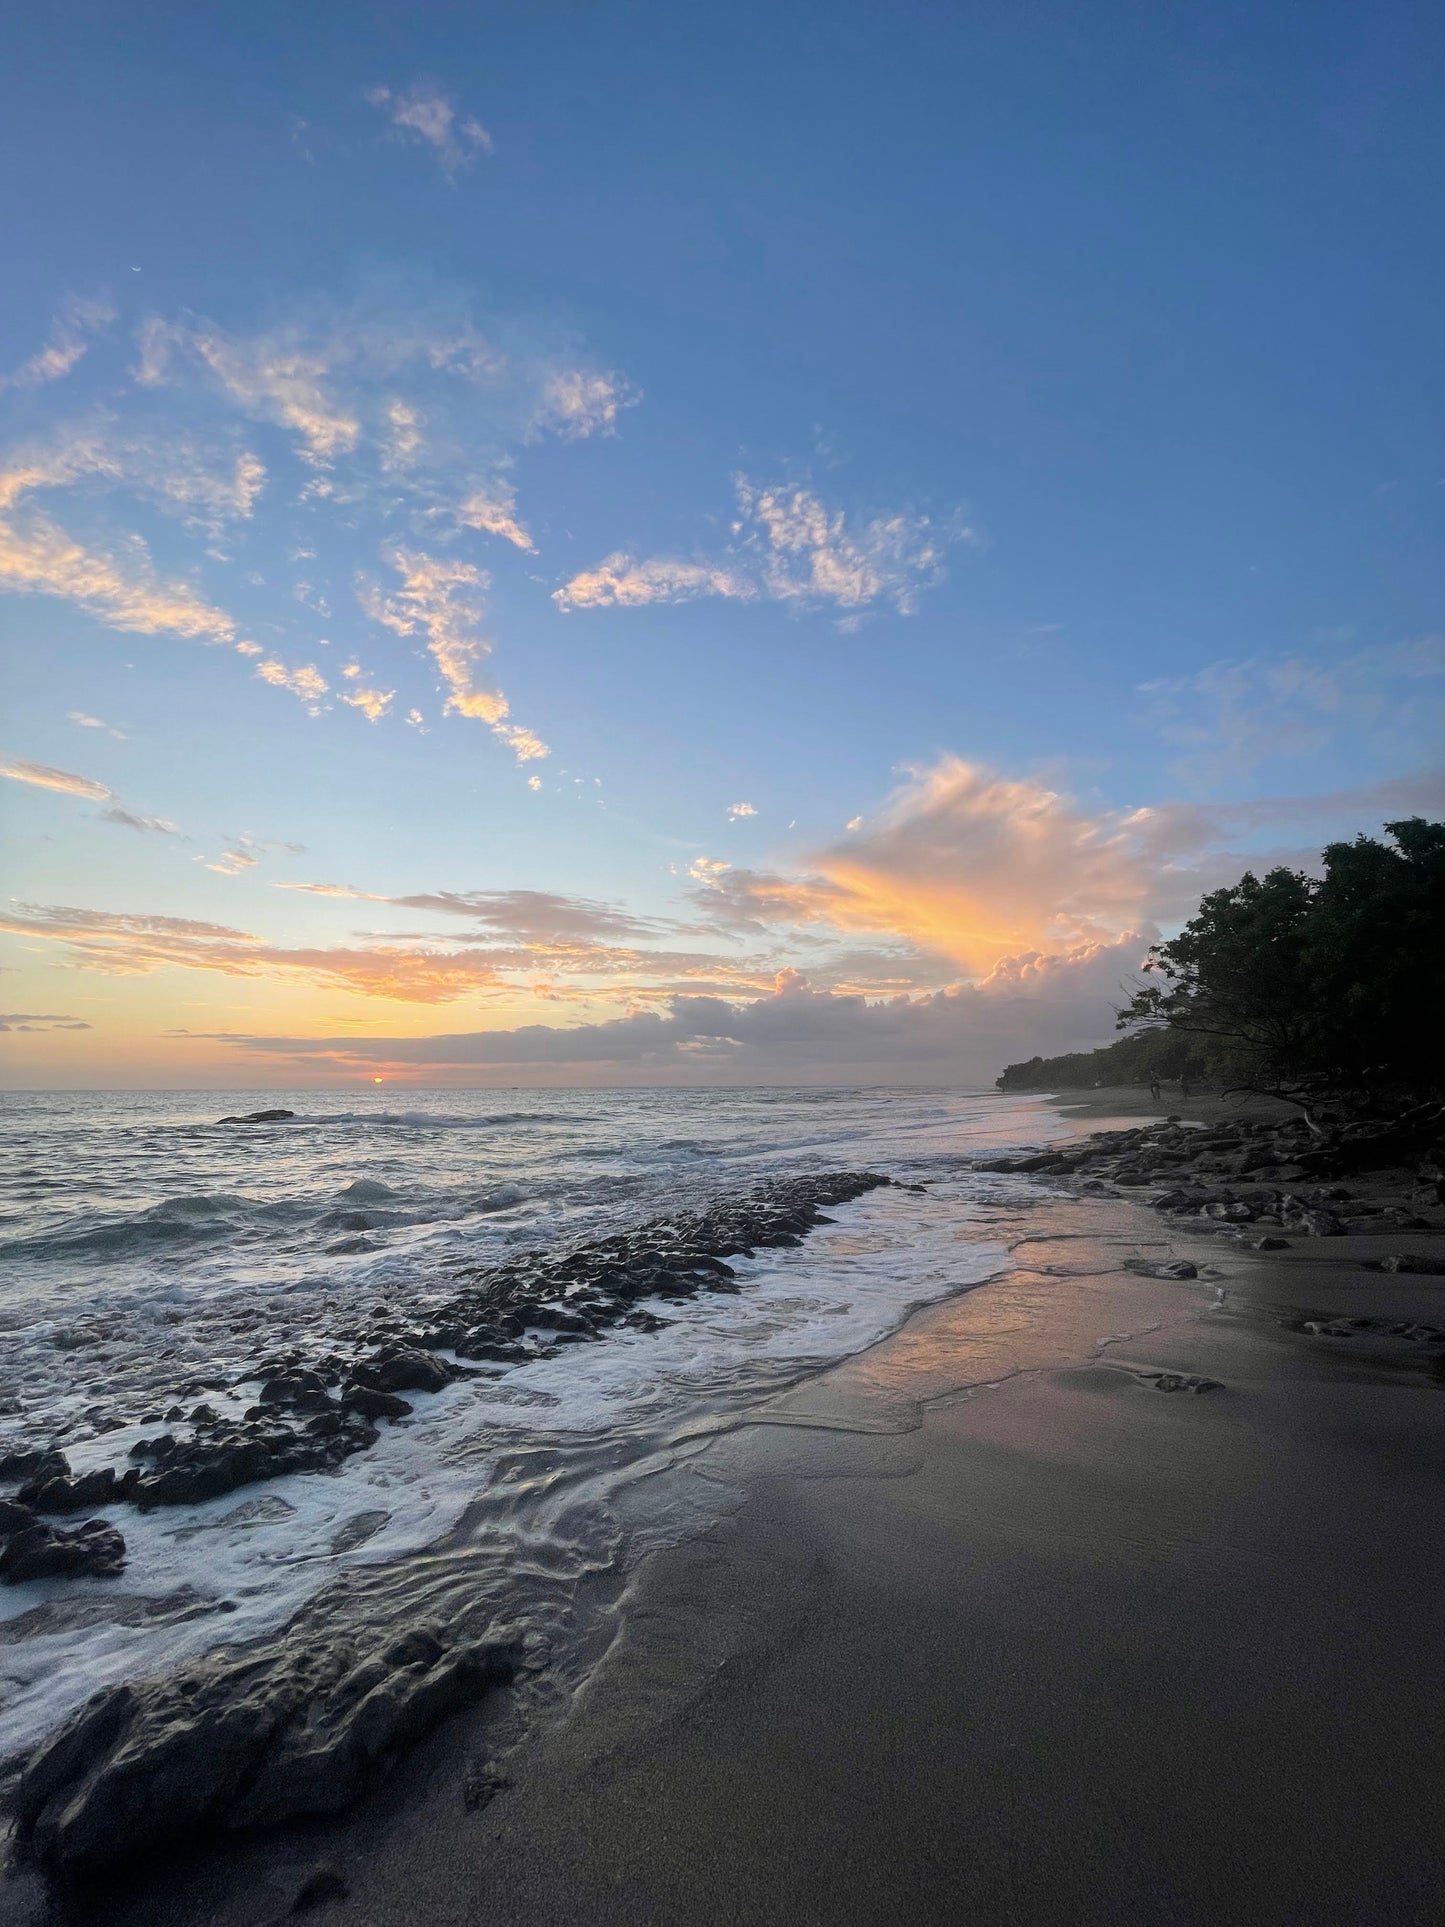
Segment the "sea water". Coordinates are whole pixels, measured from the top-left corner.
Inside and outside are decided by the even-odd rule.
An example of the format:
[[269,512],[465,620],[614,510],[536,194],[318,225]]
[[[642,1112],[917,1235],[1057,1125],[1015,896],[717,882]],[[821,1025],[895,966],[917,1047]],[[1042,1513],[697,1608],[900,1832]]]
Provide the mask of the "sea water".
[[[925,1190],[881,1189],[838,1209],[799,1245],[735,1261],[741,1291],[655,1305],[663,1330],[621,1329],[528,1364],[488,1370],[433,1395],[409,1394],[415,1412],[336,1470],[280,1477],[195,1507],[102,1510],[127,1538],[127,1568],[117,1580],[50,1580],[0,1588],[0,1761],[26,1749],[97,1688],[299,1622],[321,1635],[374,1622],[513,1617],[560,1654],[574,1639],[578,1587],[697,1523],[708,1498],[638,1504],[646,1482],[773,1393],[886,1336],[916,1307],[983,1282],[1005,1259],[988,1219],[1000,1184],[967,1168],[979,1152],[1047,1141],[1063,1126],[1030,1099],[900,1090],[713,1089],[686,1091],[321,1092],[19,1093],[4,1097],[0,1173],[0,1451],[58,1443],[76,1471],[124,1465],[172,1401],[240,1411],[255,1394],[233,1388],[261,1353],[326,1351],[377,1304],[420,1314],[452,1291],[456,1272],[743,1194],[760,1177],[867,1167]],[[284,1123],[239,1126],[217,1120],[264,1107],[294,1111]]]

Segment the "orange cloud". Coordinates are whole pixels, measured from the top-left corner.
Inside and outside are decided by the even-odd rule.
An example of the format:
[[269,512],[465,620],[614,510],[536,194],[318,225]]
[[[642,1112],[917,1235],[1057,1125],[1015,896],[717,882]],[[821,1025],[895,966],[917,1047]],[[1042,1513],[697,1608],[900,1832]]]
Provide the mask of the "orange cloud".
[[826,850],[815,861],[821,876],[841,894],[831,913],[842,927],[892,930],[947,956],[973,976],[984,976],[1004,956],[1026,950],[1062,951],[1138,928],[1146,920],[1158,873],[1122,816],[1089,816],[1070,800],[1036,781],[1007,779],[956,757],[949,757],[912,779],[892,800],[878,829]]
[[105,785],[71,772],[23,760],[0,761],[0,777],[97,801],[111,801],[114,793]]
[[548,747],[532,730],[511,722],[507,698],[477,681],[477,664],[491,654],[491,643],[479,631],[485,612],[484,593],[490,586],[489,575],[470,564],[397,548],[389,558],[402,579],[401,587],[389,597],[373,586],[363,590],[362,604],[376,620],[405,638],[422,634],[449,693],[446,711],[485,722],[513,751],[519,763],[548,756]]

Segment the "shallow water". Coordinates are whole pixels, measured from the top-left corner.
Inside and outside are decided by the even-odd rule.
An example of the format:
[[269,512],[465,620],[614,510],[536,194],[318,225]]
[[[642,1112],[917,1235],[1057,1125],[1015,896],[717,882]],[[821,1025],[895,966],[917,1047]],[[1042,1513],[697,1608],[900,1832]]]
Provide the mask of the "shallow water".
[[[927,1186],[925,1194],[883,1189],[839,1209],[799,1246],[737,1261],[741,1292],[653,1306],[668,1323],[655,1334],[623,1329],[550,1358],[490,1372],[414,1400],[415,1413],[336,1471],[278,1478],[203,1504],[142,1515],[126,1505],[104,1510],[127,1537],[129,1564],[119,1581],[45,1581],[0,1589],[0,1759],[29,1745],[99,1685],[163,1668],[219,1643],[274,1631],[299,1611],[329,1628],[383,1618],[515,1616],[561,1650],[580,1583],[689,1523],[659,1516],[638,1535],[637,1482],[686,1458],[720,1421],[894,1330],[912,1308],[977,1284],[1003,1262],[987,1206],[1009,1182],[964,1172],[963,1155],[1057,1136],[1060,1123],[1033,1101],[931,1091],[408,1092],[405,1109],[350,1093],[19,1094],[5,1098],[0,1185],[0,1447],[59,1442],[77,1470],[118,1465],[173,1399],[226,1410],[252,1359],[283,1344],[320,1349],[378,1302],[418,1312],[450,1292],[456,1272],[524,1248],[589,1237],[746,1190],[758,1176],[865,1167]],[[299,1113],[284,1125],[218,1125],[222,1114],[277,1106]]]

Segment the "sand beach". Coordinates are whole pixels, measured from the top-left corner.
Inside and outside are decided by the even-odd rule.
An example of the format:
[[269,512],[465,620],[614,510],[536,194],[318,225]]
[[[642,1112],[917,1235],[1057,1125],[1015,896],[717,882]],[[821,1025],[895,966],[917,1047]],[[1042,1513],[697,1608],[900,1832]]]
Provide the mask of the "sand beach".
[[[719,1436],[700,1465],[738,1497],[713,1531],[643,1563],[571,1712],[478,1779],[485,1715],[462,1715],[426,1742],[379,1795],[351,1817],[180,1857],[73,1905],[76,1921],[244,1927],[302,1910],[349,1923],[1000,1922],[1425,1923],[1445,1912],[1445,1868],[1436,1821],[1445,1739],[1437,1701],[1445,1551],[1438,1529],[1444,1381],[1429,1331],[1445,1324],[1445,1278],[1373,1271],[1400,1235],[1299,1240],[1267,1254],[1179,1227],[1122,1198],[1050,1198],[1009,1225],[1010,1265],[993,1283],[918,1312],[893,1338],[774,1400]],[[1194,1279],[1147,1276],[1142,1269],[1184,1259]],[[1364,1318],[1347,1337],[1301,1327]],[[1445,1248],[1439,1232],[1412,1232],[1412,1245]]]

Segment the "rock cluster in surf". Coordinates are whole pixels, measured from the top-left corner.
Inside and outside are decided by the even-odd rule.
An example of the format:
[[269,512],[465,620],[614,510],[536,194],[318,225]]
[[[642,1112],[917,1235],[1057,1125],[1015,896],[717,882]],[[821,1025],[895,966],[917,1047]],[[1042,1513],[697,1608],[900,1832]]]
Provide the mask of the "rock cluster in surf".
[[[1313,1129],[1303,1118],[1229,1120],[1200,1129],[1175,1119],[1121,1131],[1097,1133],[1080,1142],[1041,1152],[976,1160],[973,1168],[994,1172],[1022,1172],[1078,1180],[1084,1191],[1142,1192],[1153,1209],[1265,1250],[1285,1248],[1286,1236],[1322,1237],[1437,1228],[1445,1198],[1445,1119],[1436,1105],[1391,1122]],[[1383,1262],[1392,1269],[1431,1268],[1439,1261],[1401,1255]],[[1368,1197],[1331,1180],[1374,1173]]]
[[[332,1466],[378,1439],[378,1420],[404,1418],[413,1410],[402,1392],[437,1392],[461,1377],[508,1368],[602,1336],[610,1326],[654,1330],[664,1321],[649,1306],[742,1287],[729,1260],[800,1243],[833,1207],[893,1181],[873,1172],[838,1172],[762,1182],[746,1196],[555,1251],[541,1249],[459,1275],[456,1290],[418,1319],[379,1303],[358,1320],[351,1347],[308,1360],[295,1351],[261,1361],[233,1388],[254,1400],[237,1419],[203,1406],[159,1414],[168,1428],[138,1443],[131,1465],[75,1476],[63,1453],[45,1447],[0,1459],[0,1481],[20,1485],[14,1500],[0,1500],[0,1534],[67,1531],[40,1518],[120,1502],[156,1507],[208,1499],[281,1472]],[[429,1726],[511,1674],[519,1648],[493,1631],[480,1643],[432,1626],[366,1656],[349,1644],[310,1647],[287,1635],[244,1650],[216,1654],[166,1678],[100,1693],[30,1758],[13,1796],[20,1847],[54,1873],[88,1873],[197,1830],[246,1827],[344,1807]],[[124,1558],[120,1534],[100,1520],[78,1530],[109,1533]]]
[[76,1535],[44,1521],[124,1503],[146,1508],[198,1503],[288,1472],[328,1470],[378,1442],[377,1421],[405,1418],[413,1409],[402,1392],[436,1392],[486,1366],[516,1366],[598,1338],[617,1324],[655,1330],[663,1321],[640,1301],[680,1301],[703,1291],[736,1292],[740,1287],[728,1258],[800,1243],[806,1232],[826,1220],[822,1207],[847,1202],[891,1180],[874,1173],[840,1172],[769,1181],[745,1197],[555,1251],[540,1250],[458,1275],[460,1289],[418,1322],[396,1307],[378,1303],[358,1322],[352,1347],[307,1361],[296,1351],[263,1360],[232,1390],[256,1387],[253,1404],[231,1417],[202,1402],[187,1413],[177,1405],[156,1417],[168,1427],[135,1443],[128,1464],[75,1475],[63,1451],[47,1446],[0,1457],[0,1480],[19,1487],[0,1507],[0,1577],[10,1580],[71,1572],[108,1577],[124,1563],[121,1534],[93,1520]]

